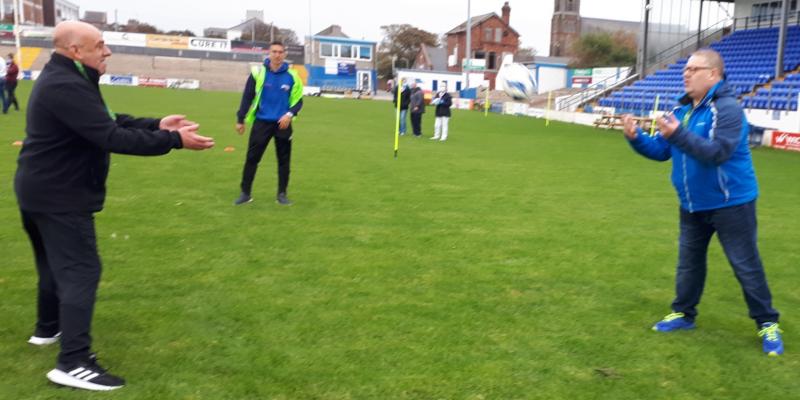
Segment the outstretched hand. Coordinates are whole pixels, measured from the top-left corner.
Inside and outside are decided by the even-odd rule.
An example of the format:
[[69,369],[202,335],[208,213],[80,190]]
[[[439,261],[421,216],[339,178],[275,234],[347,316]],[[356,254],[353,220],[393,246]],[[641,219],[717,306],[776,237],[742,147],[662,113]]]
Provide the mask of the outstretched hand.
[[622,116],[623,128],[623,132],[625,136],[628,140],[632,140],[636,138],[637,134],[637,124],[632,115],[630,114],[626,114]]
[[159,129],[163,130],[176,131],[183,127],[197,124],[193,121],[190,121],[186,119],[185,115],[170,115],[161,119],[159,126]]
[[657,119],[657,126],[661,134],[665,138],[669,138],[679,128],[680,124],[676,117],[672,113],[668,113],[662,117]]
[[185,126],[178,129],[183,144],[183,148],[194,150],[204,150],[213,147],[215,143],[213,138],[201,136],[197,134],[199,128],[199,124],[194,124]]

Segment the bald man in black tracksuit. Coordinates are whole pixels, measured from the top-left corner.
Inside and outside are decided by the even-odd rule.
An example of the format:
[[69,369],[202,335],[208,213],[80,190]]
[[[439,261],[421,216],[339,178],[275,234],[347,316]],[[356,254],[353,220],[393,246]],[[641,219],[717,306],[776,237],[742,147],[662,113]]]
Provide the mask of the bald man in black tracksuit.
[[15,187],[23,224],[33,247],[38,275],[38,315],[35,332],[28,342],[35,345],[46,345],[62,341],[55,369],[46,374],[49,380],[62,385],[91,390],[111,390],[124,386],[124,380],[108,373],[98,365],[91,351],[90,329],[101,267],[97,249],[93,214],[102,210],[105,198],[105,185],[110,163],[110,153],[138,155],[160,155],[179,148],[202,149],[213,147],[213,140],[195,134],[199,126],[176,115],[160,119],[136,118],[122,114],[115,114],[106,106],[98,85],[100,75],[105,71],[105,59],[111,55],[99,32],[90,25],[73,21],[60,23],[54,33],[55,52],[33,87],[27,112],[26,136],[19,156]]

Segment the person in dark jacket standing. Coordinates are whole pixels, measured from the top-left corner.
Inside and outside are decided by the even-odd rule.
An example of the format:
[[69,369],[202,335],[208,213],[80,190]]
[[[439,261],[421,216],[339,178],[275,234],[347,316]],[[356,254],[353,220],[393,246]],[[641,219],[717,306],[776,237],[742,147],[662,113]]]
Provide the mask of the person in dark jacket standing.
[[430,140],[435,140],[446,141],[448,136],[449,120],[451,116],[452,97],[447,91],[447,87],[443,85],[441,89],[434,98],[431,103],[436,105],[435,114],[434,136]]
[[422,136],[421,126],[422,116],[425,111],[424,95],[421,88],[417,87],[416,83],[412,83],[412,86],[410,100],[411,120],[414,137],[418,138]]
[[[399,135],[405,135],[407,128],[407,116],[410,103],[411,92],[407,83],[403,82],[402,87],[400,94],[400,118]],[[395,109],[397,106],[397,90],[393,90],[393,102]]]
[[277,203],[283,205],[292,205],[287,196],[287,189],[289,181],[292,143],[292,120],[300,111],[303,105],[303,84],[299,74],[285,63],[286,53],[285,46],[280,42],[273,42],[270,46],[270,54],[263,64],[252,68],[246,84],[237,115],[236,132],[241,135],[245,132],[245,122],[252,124],[245,164],[243,170],[239,196],[234,202],[234,206],[252,202],[252,186],[259,163],[271,138],[275,137],[276,156],[278,165],[278,189],[276,199]]
[[653,331],[668,332],[694,328],[707,271],[706,258],[709,243],[715,232],[741,286],[750,316],[755,321],[764,353],[771,356],[782,355],[784,347],[778,323],[779,313],[772,305],[772,299],[757,245],[756,200],[758,196],[758,187],[748,144],[749,125],[732,89],[725,81],[724,63],[716,50],[704,49],[693,53],[683,69],[685,94],[673,112],[657,120],[659,133],[652,138],[637,127],[630,115],[623,116],[624,134],[635,151],[648,158],[658,161],[672,160],[672,182],[680,200],[679,219],[680,225],[679,250],[676,277],[676,296],[671,306],[673,311],[652,327]]
[[6,114],[12,103],[14,106],[16,111],[19,111],[19,106],[15,95],[15,91],[17,86],[17,78],[20,70],[14,61],[14,54],[9,52],[6,65],[5,84],[6,98],[3,104],[3,113]]
[[15,188],[24,228],[33,246],[38,276],[38,316],[35,331],[28,343],[41,346],[61,341],[55,369],[47,373],[47,378],[57,384],[89,390],[112,390],[124,386],[124,379],[105,372],[92,352],[90,330],[101,268],[97,249],[93,214],[102,210],[105,197],[105,184],[110,162],[110,153],[138,155],[160,155],[179,148],[201,150],[214,146],[213,139],[197,135],[198,125],[179,115],[168,116],[162,119],[135,118],[124,114],[114,114],[105,103],[98,86],[99,78],[106,70],[106,60],[111,54],[97,28],[83,22],[67,21],[59,24],[54,31],[54,52],[32,89],[27,112],[26,135],[18,160]]

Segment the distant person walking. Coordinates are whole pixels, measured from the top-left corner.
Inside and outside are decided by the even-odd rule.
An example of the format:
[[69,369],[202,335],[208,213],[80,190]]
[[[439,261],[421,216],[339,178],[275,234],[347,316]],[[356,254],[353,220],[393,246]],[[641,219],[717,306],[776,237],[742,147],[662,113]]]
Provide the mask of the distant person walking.
[[2,110],[6,110],[6,106],[5,85],[7,69],[7,62],[0,62],[0,107],[2,107]]
[[415,83],[411,83],[411,87],[410,106],[412,127],[414,136],[418,138],[422,136],[421,125],[422,127],[422,117],[425,112],[425,103],[423,91]]
[[3,104],[3,113],[6,114],[12,103],[14,106],[16,111],[19,111],[19,107],[15,92],[17,85],[17,80],[19,72],[19,69],[17,65],[14,61],[14,53],[9,53],[7,57],[5,79],[5,84],[6,98]]
[[[400,136],[405,135],[407,128],[407,117],[408,111],[410,104],[410,97],[411,93],[409,87],[407,83],[403,82],[401,91],[400,96],[400,119],[399,132]],[[393,103],[396,110],[397,104],[397,90],[393,90]]]

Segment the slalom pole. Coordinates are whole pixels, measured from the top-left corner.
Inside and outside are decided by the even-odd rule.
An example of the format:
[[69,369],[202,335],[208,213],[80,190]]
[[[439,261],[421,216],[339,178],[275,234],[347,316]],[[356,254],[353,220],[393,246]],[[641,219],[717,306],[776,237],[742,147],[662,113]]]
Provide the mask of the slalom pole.
[[487,85],[486,91],[484,107],[485,111],[485,118],[486,116],[487,118],[490,105],[489,102],[489,88]]
[[400,113],[402,98],[401,100],[402,79],[398,78],[396,103],[396,118],[394,144],[394,158],[397,158],[398,154],[399,144],[399,135],[400,117]]
[[654,105],[653,114],[650,131],[650,135],[651,137],[655,135],[656,121],[656,111],[657,113],[659,103],[660,95],[657,95]]
[[548,91],[548,96],[546,112],[545,116],[546,118],[546,122],[545,126],[549,128],[550,118],[550,112],[552,96],[552,91],[550,91],[549,93]]

